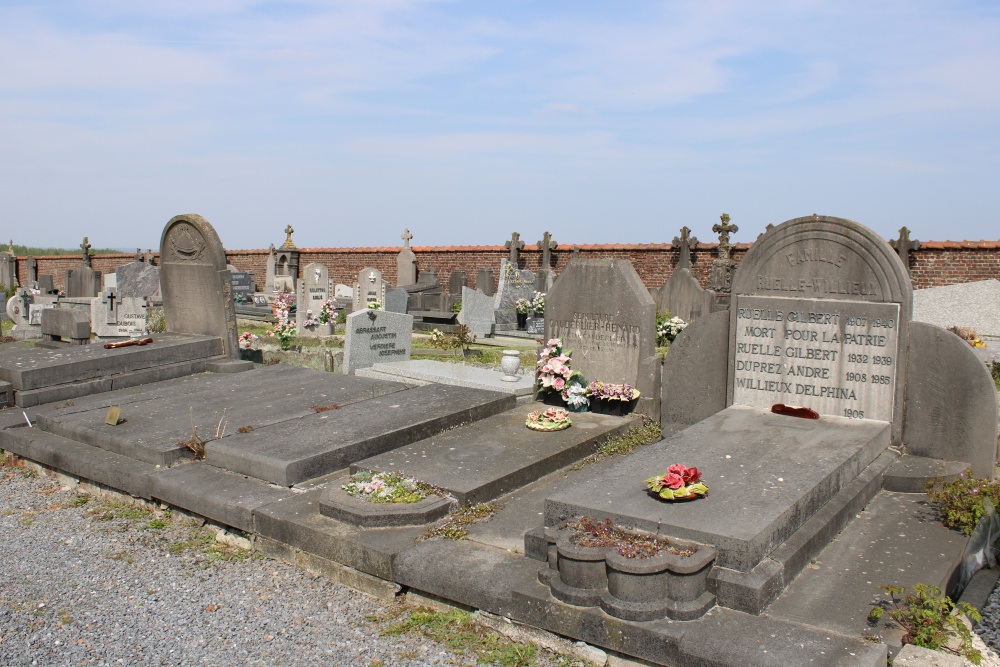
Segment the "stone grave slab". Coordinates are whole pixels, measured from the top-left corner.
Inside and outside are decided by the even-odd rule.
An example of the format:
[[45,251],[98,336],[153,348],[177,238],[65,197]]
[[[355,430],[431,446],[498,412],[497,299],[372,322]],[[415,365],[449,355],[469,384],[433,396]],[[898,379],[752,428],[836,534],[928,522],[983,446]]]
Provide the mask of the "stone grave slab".
[[408,312],[409,297],[409,292],[399,287],[388,289],[385,296],[384,311],[405,314]]
[[609,436],[623,432],[638,422],[638,417],[616,417],[591,413],[576,413],[572,414],[573,426],[560,431],[544,433],[530,430],[525,425],[526,414],[533,408],[525,406],[513,409],[481,421],[429,437],[409,445],[353,463],[350,470],[400,471],[419,480],[444,488],[454,495],[461,505],[476,504],[494,499],[586,456],[594,451],[598,443]]
[[565,348],[573,351],[572,368],[580,371],[589,382],[628,383],[641,391],[637,411],[659,421],[661,364],[656,355],[655,304],[631,264],[623,260],[574,260],[566,267],[547,296],[545,318],[545,339],[561,338]]
[[[571,489],[561,491],[546,499],[545,526],[557,526],[572,517],[584,515],[596,519],[610,518],[616,523],[715,546],[719,552],[717,565],[747,573],[889,446],[889,428],[886,422],[830,417],[811,420],[779,415],[748,407],[733,406],[656,444],[644,448]],[[675,462],[699,468],[710,494],[693,502],[666,504],[646,494],[644,479],[666,472],[666,466]]]
[[369,367],[377,362],[407,360],[410,356],[413,326],[413,316],[397,313],[364,309],[348,315],[345,334],[344,353],[344,372],[350,374],[356,369]]
[[117,267],[116,266],[117,286],[118,294],[122,297],[156,298],[160,296],[160,268],[144,262],[131,262]]
[[532,299],[535,289],[535,275],[532,271],[519,269],[507,260],[501,260],[500,275],[497,291],[494,297],[494,309],[496,313],[496,323],[508,325],[516,324],[515,302],[521,298]]
[[[283,486],[291,486],[345,468],[354,461],[401,446],[460,424],[492,415],[513,406],[513,397],[490,392],[438,385],[429,385],[345,404],[339,408],[299,416],[294,421],[259,427],[248,433],[239,433],[208,444],[205,460],[213,465]],[[344,378],[361,383],[361,378]]]
[[45,415],[39,424],[48,431],[156,465],[167,465],[190,456],[189,451],[177,442],[192,437],[192,420],[200,437],[206,441],[213,437],[224,412],[227,425],[222,438],[238,435],[240,428],[256,428],[297,419],[316,413],[314,406],[347,405],[405,389],[404,385],[316,372],[282,373],[265,372],[269,366],[248,373],[217,376],[225,379],[205,386],[177,385],[161,393],[155,400],[145,401],[138,410],[122,410],[127,422],[114,427],[105,426],[103,407]]
[[462,308],[457,317],[458,322],[467,326],[478,337],[483,338],[492,334],[495,322],[494,299],[475,289],[462,287]]
[[527,396],[533,394],[533,376],[529,375],[521,376],[518,382],[504,382],[502,371],[426,359],[418,359],[396,362],[376,363],[370,368],[356,369],[355,376],[382,379],[390,379],[402,382],[434,383],[481,389],[512,394],[516,396]]

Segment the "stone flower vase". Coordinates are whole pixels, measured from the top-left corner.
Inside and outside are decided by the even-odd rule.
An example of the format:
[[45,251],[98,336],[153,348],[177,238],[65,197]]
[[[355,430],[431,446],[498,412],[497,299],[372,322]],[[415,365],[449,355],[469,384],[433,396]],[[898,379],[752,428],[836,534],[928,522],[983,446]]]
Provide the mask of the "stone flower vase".
[[515,382],[520,379],[517,372],[520,367],[520,354],[518,350],[504,350],[501,362],[501,369],[504,374],[501,380],[509,382]]

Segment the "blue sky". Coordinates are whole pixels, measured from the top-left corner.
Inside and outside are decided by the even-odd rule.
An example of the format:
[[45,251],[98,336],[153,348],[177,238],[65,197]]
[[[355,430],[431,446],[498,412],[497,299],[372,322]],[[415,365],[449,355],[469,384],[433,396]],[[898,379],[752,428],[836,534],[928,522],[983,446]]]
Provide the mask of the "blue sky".
[[240,0],[0,2],[0,235],[24,244],[74,247],[85,234],[98,247],[156,247],[164,222],[177,213],[200,213],[213,223],[228,248],[266,247],[291,222],[299,247],[395,245],[408,226],[416,244],[501,244],[515,230],[531,243],[549,229],[560,243],[668,243],[685,224],[704,242],[723,211],[740,227],[734,241],[752,241],[765,225],[814,212],[852,218],[891,239],[906,224],[920,240],[996,239],[1000,162],[1000,3],[954,0],[695,2],[358,0],[354,2],[251,2]]

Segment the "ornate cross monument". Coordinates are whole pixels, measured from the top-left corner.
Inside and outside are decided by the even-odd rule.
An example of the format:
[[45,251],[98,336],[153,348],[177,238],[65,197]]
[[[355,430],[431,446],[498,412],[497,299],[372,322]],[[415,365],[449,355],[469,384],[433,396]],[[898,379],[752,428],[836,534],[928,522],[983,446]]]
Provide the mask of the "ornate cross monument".
[[282,245],[280,249],[295,249],[296,247],[293,241],[292,236],[294,230],[289,223],[284,230],[286,234],[286,239]]
[[404,228],[404,231],[401,238],[404,242],[404,247],[409,249],[409,243],[411,239],[412,241],[413,236],[408,228]]
[[396,283],[397,287],[412,285],[417,284],[417,271],[416,258],[409,244],[413,237],[409,229],[405,228],[401,238],[404,242],[404,246],[397,256],[397,279]]
[[513,232],[510,240],[505,243],[504,247],[509,251],[509,255],[508,259],[510,263],[514,268],[518,268],[519,258],[519,253],[525,246],[524,242],[520,240],[520,236],[519,232]]
[[79,245],[82,251],[83,259],[83,266],[92,267],[92,264],[90,252],[91,245],[88,240],[88,237],[84,237],[82,244]]
[[558,243],[553,240],[550,232],[546,231],[543,235],[543,239],[536,243],[536,247],[542,251],[541,270],[548,270],[551,266],[551,251],[558,249]]
[[730,224],[730,216],[724,212],[720,217],[721,222],[714,225],[712,231],[719,234],[719,244],[717,252],[717,257],[712,263],[710,279],[710,289],[720,294],[728,295],[731,291],[732,274],[736,264],[730,257],[731,247],[729,240],[730,234],[738,231],[738,227],[734,224]]
[[910,253],[920,248],[922,243],[918,240],[911,240],[909,236],[910,232],[907,227],[903,226],[899,231],[900,236],[898,240],[890,240],[889,244],[897,253],[902,261],[908,272],[910,271],[910,262],[909,264]]
[[690,258],[690,250],[691,246],[696,246],[698,242],[697,238],[691,235],[691,230],[685,225],[680,231],[680,236],[673,239],[672,244],[680,249],[680,255],[677,267],[679,269],[690,269],[692,266]]

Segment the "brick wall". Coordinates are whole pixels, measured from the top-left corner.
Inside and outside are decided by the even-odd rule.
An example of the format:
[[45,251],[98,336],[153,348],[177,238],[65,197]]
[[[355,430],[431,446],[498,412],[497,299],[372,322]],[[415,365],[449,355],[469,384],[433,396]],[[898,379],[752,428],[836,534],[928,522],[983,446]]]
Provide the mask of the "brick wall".
[[[1000,278],[1000,241],[958,242],[928,241],[910,255],[910,267],[915,289]],[[318,262],[326,264],[333,282],[351,285],[361,268],[374,267],[383,272],[387,281],[394,284],[397,275],[396,258],[400,247],[372,247],[368,248],[306,248],[300,250],[300,272],[309,263]],[[447,285],[451,270],[465,270],[470,287],[476,287],[476,274],[479,269],[493,269],[495,281],[498,277],[500,261],[509,255],[503,246],[414,246],[418,269],[422,272],[436,271],[441,284]],[[630,260],[647,287],[658,288],[670,277],[680,252],[669,244],[591,244],[577,246],[581,258],[616,258]],[[264,249],[227,251],[227,261],[241,270],[255,272],[259,287],[263,289],[268,251]],[[51,274],[56,288],[65,288],[66,269],[80,265],[80,255],[36,257],[39,274]],[[711,263],[716,254],[717,244],[701,243],[691,251],[693,273],[707,288]],[[110,272],[118,265],[133,261],[134,254],[94,255],[92,264],[97,271]],[[521,268],[539,271],[542,253],[532,245],[521,251]],[[573,245],[561,245],[552,255],[552,267],[557,272],[561,271],[573,256]],[[27,257],[18,257],[18,275],[22,285],[27,279]],[[751,244],[735,244],[731,255],[738,263]]]

